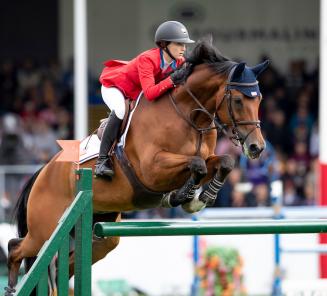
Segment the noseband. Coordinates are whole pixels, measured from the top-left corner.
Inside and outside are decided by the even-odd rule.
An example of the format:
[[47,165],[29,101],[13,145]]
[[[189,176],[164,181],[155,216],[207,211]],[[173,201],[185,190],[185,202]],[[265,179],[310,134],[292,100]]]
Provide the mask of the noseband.
[[[251,83],[247,83],[231,82],[231,79],[236,68],[236,65],[230,72],[227,81],[223,98],[219,104],[215,111],[215,115],[212,115],[195,96],[186,84],[182,85],[186,88],[185,89],[190,96],[193,100],[199,107],[192,110],[188,117],[183,113],[178,106],[175,98],[171,92],[169,92],[169,96],[174,107],[177,113],[193,128],[199,133],[199,137],[196,152],[199,156],[202,142],[203,135],[211,130],[215,129],[219,132],[221,132],[225,135],[231,140],[233,144],[237,146],[241,145],[243,150],[243,145],[250,134],[257,128],[261,128],[259,120],[255,121],[237,121],[235,118],[232,106],[232,99],[230,86],[243,86],[248,87],[258,85],[258,81]],[[200,128],[192,121],[191,116],[192,113],[197,111],[205,113],[211,121],[208,127],[204,128]],[[228,114],[231,123],[232,131],[232,136],[228,135],[228,124],[222,123],[218,116],[218,112],[220,108],[225,100],[227,100]],[[242,125],[254,125],[254,128],[248,132],[244,137],[238,127]],[[213,121],[215,126],[211,127]]]

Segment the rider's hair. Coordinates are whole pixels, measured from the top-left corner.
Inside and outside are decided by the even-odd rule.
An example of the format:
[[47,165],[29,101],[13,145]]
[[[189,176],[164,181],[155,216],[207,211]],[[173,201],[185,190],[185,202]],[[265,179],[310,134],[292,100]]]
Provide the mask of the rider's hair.
[[155,43],[157,44],[156,45],[160,48],[164,49],[172,42],[168,41],[159,41]]

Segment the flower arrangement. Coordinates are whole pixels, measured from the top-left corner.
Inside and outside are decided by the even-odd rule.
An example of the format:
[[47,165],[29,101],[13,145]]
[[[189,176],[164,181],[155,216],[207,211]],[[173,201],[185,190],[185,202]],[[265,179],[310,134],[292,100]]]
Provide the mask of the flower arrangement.
[[236,249],[219,247],[208,247],[204,253],[202,263],[198,269],[198,275],[200,279],[200,296],[243,296],[247,294],[243,283],[242,269],[243,265],[242,259]]

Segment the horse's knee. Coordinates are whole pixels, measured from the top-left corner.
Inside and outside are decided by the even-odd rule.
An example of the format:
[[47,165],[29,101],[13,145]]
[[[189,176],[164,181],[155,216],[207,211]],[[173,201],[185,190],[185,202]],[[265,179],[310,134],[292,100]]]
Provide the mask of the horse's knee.
[[219,172],[224,179],[230,172],[231,172],[235,165],[235,161],[234,160],[231,156],[227,155],[222,155],[221,157],[220,155],[219,168]]
[[195,174],[198,176],[202,178],[203,177],[207,174],[207,168],[206,163],[204,159],[200,157],[194,157],[191,161],[189,165],[190,171],[193,173],[191,174]]

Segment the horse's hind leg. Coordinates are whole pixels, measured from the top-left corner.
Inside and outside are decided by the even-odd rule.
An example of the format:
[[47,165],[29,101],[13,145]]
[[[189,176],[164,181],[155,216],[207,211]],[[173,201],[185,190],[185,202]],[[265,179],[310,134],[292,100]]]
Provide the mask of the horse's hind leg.
[[[42,246],[43,242],[42,240],[35,240],[28,234],[23,238],[13,239],[9,241],[8,246],[8,286],[6,289],[6,296],[11,296],[13,292],[17,283],[19,271],[20,266],[23,259],[28,259],[32,257],[35,257]],[[31,266],[27,266],[27,270],[28,268]]]
[[[118,237],[110,237],[102,238],[93,236],[92,245],[92,264],[93,264],[102,259],[110,252],[118,246],[120,238]],[[122,219],[120,213],[116,213],[96,214],[93,217],[93,225],[97,222],[118,222]],[[70,263],[69,264],[69,276],[71,277],[74,273],[74,252],[72,252],[69,259]]]

